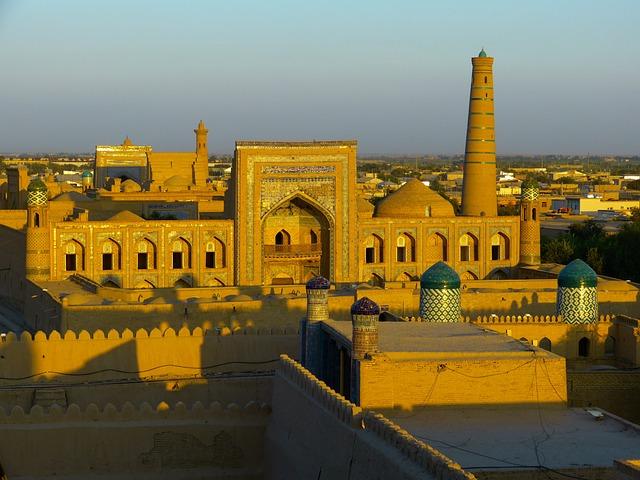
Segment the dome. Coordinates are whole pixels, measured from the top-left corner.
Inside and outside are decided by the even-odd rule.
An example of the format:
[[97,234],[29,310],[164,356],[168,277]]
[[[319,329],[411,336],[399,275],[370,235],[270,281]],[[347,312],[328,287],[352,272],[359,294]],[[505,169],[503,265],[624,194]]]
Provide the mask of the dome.
[[93,177],[93,173],[89,170],[84,170],[82,173],[82,178],[91,178]]
[[351,307],[351,315],[379,315],[380,309],[378,305],[373,301],[367,297],[362,297],[354,303]]
[[124,192],[138,192],[142,191],[142,188],[138,183],[131,179],[128,179],[121,183],[121,190]]
[[484,51],[484,47],[480,52],[478,56],[478,57],[482,58],[486,58],[487,56],[486,52]]
[[48,190],[46,184],[38,177],[36,177],[30,182],[27,188],[28,193],[29,192],[47,192]]
[[128,210],[124,210],[117,213],[108,219],[109,221],[128,222],[137,222],[144,221],[144,219],[132,212]]
[[452,289],[459,288],[461,284],[459,275],[447,264],[441,261],[428,268],[422,275],[420,281],[421,288],[430,289]]
[[454,213],[452,205],[437,193],[425,185],[418,179],[412,179],[378,203],[375,212],[375,217],[410,218],[439,217],[453,217]]
[[593,287],[597,287],[597,274],[589,265],[580,259],[576,259],[571,262],[565,267],[561,271],[558,276],[558,286],[566,288]]
[[329,280],[322,276],[316,276],[308,281],[305,288],[313,290],[325,289],[325,290],[330,288],[330,284]]

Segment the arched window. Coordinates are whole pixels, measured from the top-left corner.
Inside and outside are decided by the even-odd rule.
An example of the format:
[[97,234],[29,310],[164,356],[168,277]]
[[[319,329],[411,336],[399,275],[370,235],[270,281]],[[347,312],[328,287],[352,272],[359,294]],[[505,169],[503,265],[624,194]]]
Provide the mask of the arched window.
[[484,76],[484,83],[487,84],[488,82],[488,77],[486,76]]
[[156,263],[156,251],[155,244],[146,238],[138,242],[137,247],[137,268],[140,270],[154,269],[157,268]]
[[205,268],[223,268],[225,265],[225,246],[219,238],[215,238],[211,241],[207,242],[205,249]]
[[509,239],[505,234],[501,233],[495,233],[491,238],[491,260],[508,260],[509,258],[510,243]]
[[605,355],[610,356],[616,355],[615,354],[615,338],[611,336],[608,336],[605,340],[604,347],[605,351]]
[[526,205],[522,207],[523,215],[523,220],[526,221],[528,220],[528,208]]
[[310,243],[313,244],[317,244],[318,242],[318,236],[316,232],[312,229],[310,231]]
[[278,245],[291,245],[290,234],[284,229],[280,231],[275,235],[275,244]]
[[545,337],[543,337],[539,342],[539,347],[545,350],[550,351],[551,351],[552,347],[552,344],[549,338]]
[[186,269],[191,268],[191,244],[181,237],[174,241],[172,245],[172,269]]
[[383,262],[384,257],[383,252],[383,247],[384,247],[382,238],[377,235],[373,234],[367,237],[365,241],[365,263],[369,264],[372,263],[379,263]]
[[528,343],[528,339],[525,337],[521,337],[520,340],[521,342]]
[[459,244],[459,249],[460,261],[478,261],[478,243],[477,239],[473,235],[469,233],[465,233],[460,237]]
[[84,246],[79,242],[75,240],[70,240],[64,247],[65,256],[64,263],[65,267],[65,271],[71,272],[84,270]]
[[590,346],[590,341],[587,337],[583,337],[579,340],[578,347],[578,355],[581,357],[587,357],[589,356]]
[[537,220],[537,210],[536,208],[532,208],[532,220],[535,221]]
[[109,239],[102,244],[102,270],[108,271],[113,270],[120,270],[121,266],[120,251],[120,247],[118,243],[111,239]]
[[434,233],[428,237],[426,243],[425,258],[428,263],[434,263],[438,261],[447,261],[447,240],[442,234],[438,233]]
[[36,212],[34,215],[34,225],[35,227],[39,227],[40,225],[40,214]]
[[412,236],[406,233],[402,233],[397,237],[396,242],[396,262],[415,262],[415,242]]

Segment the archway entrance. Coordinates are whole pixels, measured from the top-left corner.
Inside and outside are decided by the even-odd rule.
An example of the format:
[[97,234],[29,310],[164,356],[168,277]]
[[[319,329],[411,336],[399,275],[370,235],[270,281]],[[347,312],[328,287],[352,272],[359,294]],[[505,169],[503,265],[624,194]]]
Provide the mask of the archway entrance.
[[309,278],[318,274],[330,278],[330,252],[331,224],[323,212],[309,201],[299,196],[295,196],[277,206],[263,218],[262,229],[263,259],[263,283],[267,285],[292,283],[297,284],[303,283]]

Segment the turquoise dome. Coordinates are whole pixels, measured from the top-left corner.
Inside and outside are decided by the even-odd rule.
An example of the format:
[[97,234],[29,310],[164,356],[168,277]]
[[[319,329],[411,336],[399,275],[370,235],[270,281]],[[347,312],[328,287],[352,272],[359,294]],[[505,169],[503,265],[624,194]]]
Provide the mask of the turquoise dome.
[[459,275],[448,265],[444,262],[440,261],[429,268],[423,273],[420,280],[421,288],[428,289],[452,289],[459,288],[461,284]]
[[480,52],[478,56],[478,57],[482,58],[486,58],[487,56],[486,52],[484,51],[484,47]]
[[36,179],[31,180],[27,188],[28,193],[29,192],[38,192],[40,191],[45,192],[49,191],[45,183],[38,177],[34,178]]
[[82,178],[89,178],[93,177],[93,173],[92,172],[88,170],[84,170],[82,173]]
[[597,287],[597,274],[589,265],[580,259],[576,259],[562,269],[558,276],[558,287],[570,288],[591,287]]

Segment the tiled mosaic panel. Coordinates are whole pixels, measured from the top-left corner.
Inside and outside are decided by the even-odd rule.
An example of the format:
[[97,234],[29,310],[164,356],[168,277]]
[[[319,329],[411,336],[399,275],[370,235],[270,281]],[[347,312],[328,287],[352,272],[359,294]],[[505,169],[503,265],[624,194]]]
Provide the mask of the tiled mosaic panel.
[[438,322],[458,322],[460,319],[460,289],[421,289],[420,298],[420,315],[425,321]]
[[591,323],[596,323],[598,320],[597,288],[592,287],[570,288],[559,287],[557,295],[557,313],[563,317],[564,322],[572,324]]

